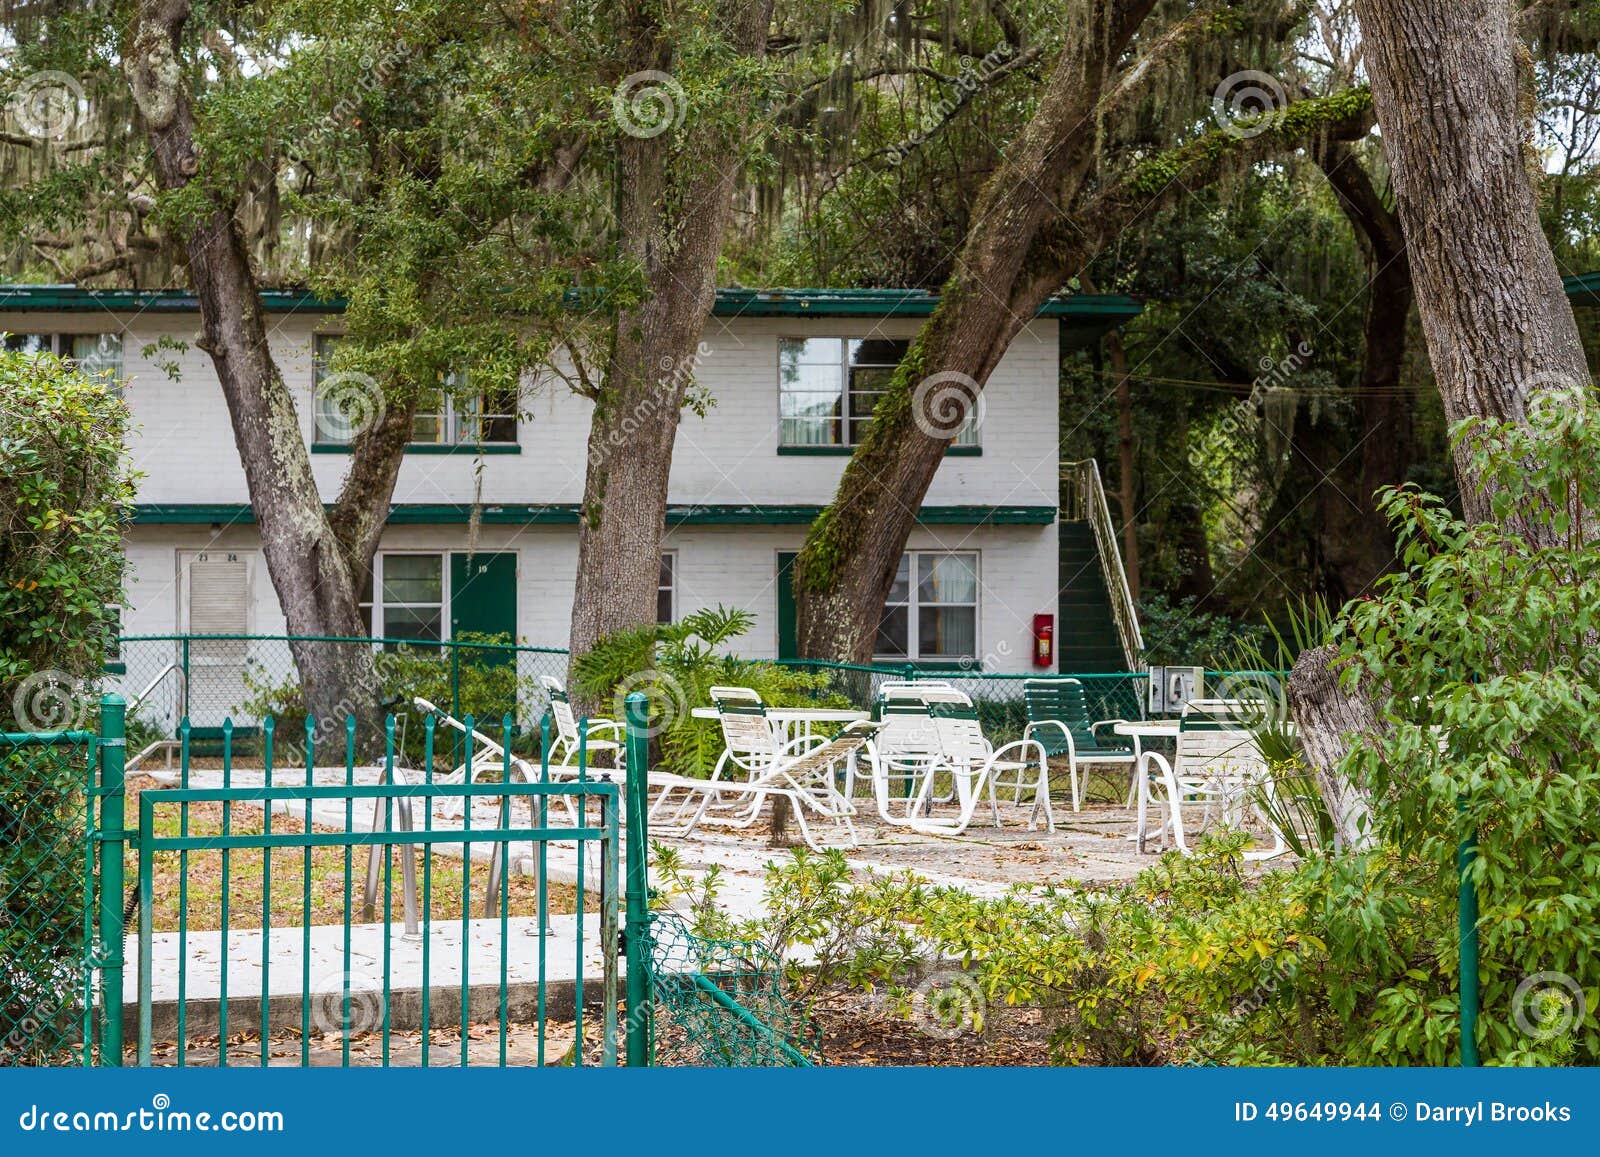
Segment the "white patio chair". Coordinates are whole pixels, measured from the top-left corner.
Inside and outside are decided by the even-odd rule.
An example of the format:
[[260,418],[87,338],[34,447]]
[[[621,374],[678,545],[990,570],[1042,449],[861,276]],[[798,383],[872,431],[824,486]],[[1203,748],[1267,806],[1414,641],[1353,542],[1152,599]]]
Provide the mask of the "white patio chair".
[[[1148,809],[1154,802],[1162,812],[1159,830],[1163,848],[1169,840],[1183,855],[1192,854],[1187,836],[1214,819],[1242,828],[1247,808],[1254,808],[1273,839],[1271,848],[1246,851],[1246,860],[1268,859],[1284,853],[1288,848],[1268,809],[1262,809],[1252,795],[1259,790],[1272,802],[1274,789],[1271,772],[1257,747],[1253,733],[1246,728],[1214,722],[1199,712],[1191,712],[1181,719],[1173,762],[1156,752],[1144,751],[1140,766],[1140,792],[1136,833],[1140,852],[1144,851],[1149,834]],[[1185,812],[1200,814],[1186,821]]]
[[[1016,786],[1033,791],[1033,804],[1027,828],[1033,830],[1042,812],[1046,831],[1054,832],[1053,810],[1051,806],[1048,759],[1039,740],[1024,738],[995,749],[984,736],[975,712],[967,707],[937,707],[931,712],[940,743],[941,766],[949,771],[955,781],[953,797],[959,812],[953,819],[920,815],[922,807],[915,808],[905,823],[915,831],[940,835],[959,835],[967,829],[983,796],[987,794],[995,827],[1001,826],[996,789]],[[926,803],[932,791],[933,775],[929,775],[923,782],[918,804]],[[1021,753],[1022,758],[1005,758],[1011,752]]]
[[[887,823],[901,825],[907,824],[922,798],[922,786],[942,763],[940,739],[927,705],[921,698],[902,698],[880,703],[878,710],[881,726],[874,739],[876,758],[871,769],[871,781],[878,815]],[[903,785],[899,796],[892,793],[893,785]],[[898,815],[892,806],[896,802],[900,805]]]
[[[447,727],[460,733],[466,738],[468,757],[447,774],[433,777],[433,784],[446,785],[479,781],[487,775],[497,782],[509,764],[511,780],[527,783],[541,783],[540,771],[513,753],[508,760],[505,748],[475,727],[469,728],[466,724],[423,697],[417,696],[411,700],[417,709],[435,717]],[[448,818],[459,818],[465,813],[466,796],[446,801],[440,812]],[[572,822],[577,822],[576,810],[570,797],[556,797]]]
[[[875,758],[871,739],[881,725],[866,721],[853,722],[830,741],[818,736],[802,737],[792,742],[812,744],[808,750],[782,754],[772,763],[746,781],[683,781],[662,793],[679,790],[698,802],[681,826],[661,833],[686,837],[704,823],[740,828],[752,825],[768,798],[783,797],[790,801],[791,812],[806,844],[817,852],[825,849],[811,829],[812,820],[827,820],[846,837],[851,847],[856,844],[853,803],[835,787],[839,766],[864,750],[869,760]],[[727,807],[727,815],[717,813]]]
[[[548,766],[552,778],[576,779],[578,774],[578,756],[581,747],[586,749],[586,772],[605,771],[621,774],[625,771],[624,725],[607,718],[589,718],[585,735],[580,735],[579,725],[571,706],[569,696],[559,679],[544,674],[539,679],[548,696],[557,734],[552,743]],[[609,760],[610,766],[596,765],[596,754]],[[610,734],[612,738],[596,738]]]

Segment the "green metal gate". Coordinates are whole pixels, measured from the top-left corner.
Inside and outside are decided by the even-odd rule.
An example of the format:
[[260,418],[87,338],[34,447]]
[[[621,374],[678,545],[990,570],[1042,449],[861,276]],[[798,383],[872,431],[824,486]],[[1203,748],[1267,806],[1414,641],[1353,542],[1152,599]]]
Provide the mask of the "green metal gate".
[[475,756],[469,777],[450,765],[452,743],[434,743],[449,717],[428,715],[407,745],[403,723],[389,718],[380,755],[363,758],[351,720],[340,743],[319,742],[312,723],[294,734],[294,751],[267,719],[258,738],[238,739],[225,724],[220,759],[192,758],[187,728],[174,784],[142,792],[132,839],[138,864],[137,1058],[139,1064],[294,1065],[616,1064],[617,1048],[620,785],[584,774],[579,781],[552,782],[547,762],[519,759],[509,716],[488,739],[466,718]]

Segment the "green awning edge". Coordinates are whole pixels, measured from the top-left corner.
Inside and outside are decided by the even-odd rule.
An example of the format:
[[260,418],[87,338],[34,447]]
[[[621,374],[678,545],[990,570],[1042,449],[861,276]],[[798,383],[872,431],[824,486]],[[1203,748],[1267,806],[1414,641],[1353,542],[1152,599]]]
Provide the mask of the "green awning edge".
[[[939,295],[923,290],[887,289],[719,289],[713,313],[722,317],[927,317],[933,312]],[[144,312],[165,313],[198,312],[198,298],[184,290],[97,290],[68,285],[0,285],[0,312]],[[1056,295],[1041,305],[1037,316],[1094,323],[1101,328],[1138,317],[1144,307],[1128,295]],[[262,302],[267,312],[336,314],[344,311],[347,302],[338,298],[323,299],[308,290],[262,290]],[[571,291],[576,302],[580,291]]]
[[[699,504],[668,506],[666,517],[667,528],[683,525],[809,525],[823,510],[822,505]],[[923,506],[917,522],[923,525],[1048,525],[1056,521],[1056,507],[1045,505],[962,505],[954,506]],[[132,511],[135,525],[250,525],[256,521],[250,505],[241,504],[137,504]],[[481,523],[497,525],[576,525],[579,517],[576,504],[484,504]],[[390,510],[388,525],[464,525],[470,520],[472,505],[458,504],[396,504]]]

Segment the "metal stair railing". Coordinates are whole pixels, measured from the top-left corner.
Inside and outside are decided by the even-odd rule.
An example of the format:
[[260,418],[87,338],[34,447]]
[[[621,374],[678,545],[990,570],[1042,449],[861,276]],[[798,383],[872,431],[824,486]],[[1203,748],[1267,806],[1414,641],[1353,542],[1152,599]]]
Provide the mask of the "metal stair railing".
[[1097,461],[1090,458],[1061,464],[1061,517],[1063,521],[1086,521],[1091,525],[1118,635],[1129,671],[1142,670],[1143,643],[1136,606],[1128,583],[1110,514]]

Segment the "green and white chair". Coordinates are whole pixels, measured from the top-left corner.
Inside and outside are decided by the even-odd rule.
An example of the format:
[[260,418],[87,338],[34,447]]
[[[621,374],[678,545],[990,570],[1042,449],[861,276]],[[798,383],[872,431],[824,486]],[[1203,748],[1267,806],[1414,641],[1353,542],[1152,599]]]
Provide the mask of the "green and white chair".
[[[1121,719],[1093,719],[1082,681],[1070,678],[1024,680],[1023,688],[1028,720],[1023,737],[1040,743],[1048,757],[1065,758],[1068,764],[1074,813],[1081,810],[1080,765],[1122,765],[1133,769],[1137,756],[1132,740],[1114,734],[1112,729]],[[1134,801],[1130,790],[1129,803]]]

